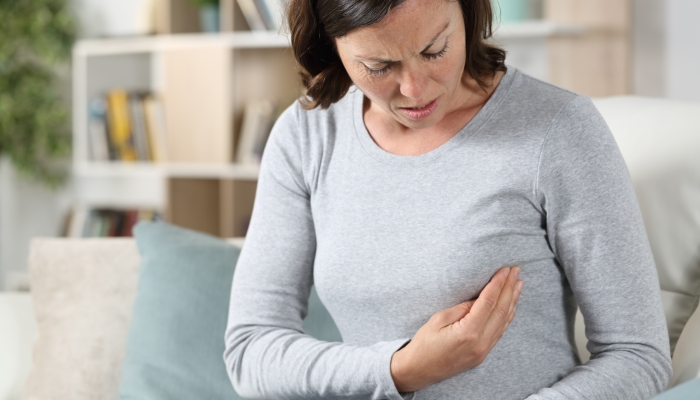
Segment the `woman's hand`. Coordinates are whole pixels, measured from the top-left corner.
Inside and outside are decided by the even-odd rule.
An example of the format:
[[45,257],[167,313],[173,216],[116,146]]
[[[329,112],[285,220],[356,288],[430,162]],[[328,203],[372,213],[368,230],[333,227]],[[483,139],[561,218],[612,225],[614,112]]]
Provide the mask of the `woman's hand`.
[[476,300],[464,302],[445,310],[435,313],[426,324],[421,327],[410,342],[391,357],[391,373],[398,392],[409,392],[419,390],[437,382],[444,380],[481,364],[503,334],[514,317],[516,305],[524,282],[518,279],[520,267],[504,267],[495,274]]

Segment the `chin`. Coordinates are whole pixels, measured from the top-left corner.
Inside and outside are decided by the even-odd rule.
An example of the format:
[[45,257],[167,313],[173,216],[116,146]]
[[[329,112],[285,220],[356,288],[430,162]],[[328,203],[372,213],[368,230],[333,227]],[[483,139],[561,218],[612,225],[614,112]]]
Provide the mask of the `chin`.
[[424,129],[432,127],[436,125],[440,121],[439,116],[433,115],[429,117],[422,120],[415,120],[404,117],[399,121],[400,123],[408,128],[415,129]]

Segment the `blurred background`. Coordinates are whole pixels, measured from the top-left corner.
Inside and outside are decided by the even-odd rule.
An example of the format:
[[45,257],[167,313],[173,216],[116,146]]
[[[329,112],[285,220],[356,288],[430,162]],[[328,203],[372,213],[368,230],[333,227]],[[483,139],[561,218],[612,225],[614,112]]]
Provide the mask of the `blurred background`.
[[[223,237],[244,236],[254,200],[259,159],[274,118],[302,93],[280,15],[285,0],[3,0],[0,4],[0,262],[0,290],[28,290],[27,261],[30,240],[37,236],[128,236],[139,219],[162,220]],[[508,50],[507,63],[538,78],[592,97],[638,95],[700,102],[700,24],[700,2],[691,0],[496,0],[499,19],[493,40]]]

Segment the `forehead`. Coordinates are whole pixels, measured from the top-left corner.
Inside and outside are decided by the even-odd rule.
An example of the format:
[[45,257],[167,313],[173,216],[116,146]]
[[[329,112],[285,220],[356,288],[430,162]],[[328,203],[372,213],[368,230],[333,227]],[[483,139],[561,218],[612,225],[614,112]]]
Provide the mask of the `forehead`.
[[457,18],[461,18],[461,13],[458,1],[440,0],[408,0],[392,10],[378,22],[372,25],[358,28],[341,37],[335,39],[339,45],[354,53],[359,52],[364,54],[377,52],[386,53],[392,48],[401,47],[406,48],[413,47],[422,49],[445,24]]

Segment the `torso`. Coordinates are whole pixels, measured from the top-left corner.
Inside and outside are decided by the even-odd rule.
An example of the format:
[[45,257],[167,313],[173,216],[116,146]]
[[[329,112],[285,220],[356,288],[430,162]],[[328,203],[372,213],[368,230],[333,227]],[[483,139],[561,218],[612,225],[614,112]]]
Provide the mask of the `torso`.
[[[506,265],[519,265],[529,288],[518,302],[518,317],[480,367],[426,388],[416,396],[425,399],[454,398],[468,387],[472,398],[520,399],[561,379],[561,374],[577,365],[576,355],[569,341],[569,323],[575,311],[572,293],[550,248],[542,221],[542,211],[532,193],[545,132],[558,111],[574,95],[512,72],[502,80],[488,102],[475,106],[458,131],[421,138],[394,149],[379,136],[379,146],[367,131],[362,92],[353,91],[328,110],[303,113],[299,130],[309,137],[302,159],[314,159],[303,175],[307,177],[316,246],[314,253],[313,278],[317,293],[338,326],[345,343],[366,346],[382,341],[409,338],[436,312],[477,296],[497,270]],[[519,117],[519,108],[533,97],[537,97],[537,116]],[[519,377],[493,386],[491,379],[502,375]],[[421,155],[401,156],[401,150],[422,150]],[[319,137],[320,130],[331,134]]]

